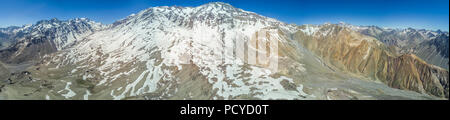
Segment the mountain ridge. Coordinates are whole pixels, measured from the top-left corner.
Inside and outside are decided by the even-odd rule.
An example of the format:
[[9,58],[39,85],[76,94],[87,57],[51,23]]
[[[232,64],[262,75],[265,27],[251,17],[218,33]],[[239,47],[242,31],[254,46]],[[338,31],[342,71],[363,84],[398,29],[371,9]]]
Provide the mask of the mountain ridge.
[[[398,59],[394,53],[380,41],[373,37],[367,36],[335,24],[297,26],[232,7],[230,4],[212,3],[195,7],[170,7],[166,6],[149,8],[109,25],[103,25],[102,29],[81,37],[67,48],[57,49],[40,57],[36,64],[32,65],[23,72],[10,76],[12,83],[21,83],[7,85],[0,94],[11,99],[61,99],[396,99],[438,99],[430,95],[448,98],[448,85],[444,84],[449,75],[436,77],[444,70],[437,70],[410,55],[404,55],[405,60]],[[418,72],[404,73],[407,79],[398,81],[391,78],[399,75],[392,72],[406,68],[381,67],[399,65],[404,63],[414,68],[424,69]],[[261,57],[264,53],[272,55],[270,59],[277,58],[278,70],[271,69],[271,65],[260,59],[252,61],[252,57]],[[374,76],[387,78],[379,79],[385,84],[379,84],[369,80],[363,80]],[[368,65],[354,65],[350,63],[371,63]],[[415,85],[423,79],[427,84]],[[330,44],[319,44],[318,41],[329,42]],[[379,75],[369,75],[374,73],[382,73]],[[397,87],[397,82],[404,83]],[[33,92],[38,87],[40,92]],[[404,90],[393,89],[389,87],[399,88]],[[45,28],[45,24],[38,28]]]
[[0,54],[2,60],[8,63],[20,63],[29,61],[29,60],[41,57],[45,54],[53,53],[54,52],[68,47],[76,42],[80,39],[94,31],[97,31],[103,28],[102,25],[89,20],[84,18],[80,18],[62,21],[55,18],[50,20],[43,20],[39,21],[35,24],[12,29],[9,29],[9,39],[14,39],[10,46],[0,50]]

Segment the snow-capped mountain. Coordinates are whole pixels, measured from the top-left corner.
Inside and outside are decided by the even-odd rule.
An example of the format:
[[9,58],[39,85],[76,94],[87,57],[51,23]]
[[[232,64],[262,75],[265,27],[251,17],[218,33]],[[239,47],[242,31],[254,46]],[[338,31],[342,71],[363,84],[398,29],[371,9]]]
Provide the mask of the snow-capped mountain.
[[355,26],[357,27],[352,27],[353,29],[362,33],[376,38],[380,40],[388,45],[392,45],[400,47],[406,47],[422,43],[423,42],[428,41],[437,37],[437,36],[444,35],[448,35],[448,32],[436,31],[421,29],[417,30],[417,29],[410,28],[404,29],[398,29],[382,28],[375,26]]
[[[448,53],[448,49],[439,49],[442,48],[448,48],[448,44],[445,43],[445,37],[448,38],[449,34],[448,32],[443,32],[439,30],[435,31],[422,29],[412,29],[414,28],[398,29],[382,28],[375,26],[356,26],[343,23],[339,24],[343,26],[348,27],[365,35],[371,36],[376,38],[381,41],[386,45],[394,47],[397,53],[402,54],[415,54],[429,63],[448,69],[449,67],[448,60],[449,62]],[[429,44],[432,43],[442,43],[444,44]],[[436,39],[440,39],[437,42]]]
[[16,38],[19,42],[22,41],[27,40],[27,37],[32,39],[45,36],[46,37],[51,37],[54,43],[57,50],[60,50],[70,45],[84,37],[94,32],[94,31],[98,31],[106,27],[105,26],[85,18],[78,18],[65,21],[61,21],[55,18],[49,20],[42,20],[31,26],[25,26],[21,28],[17,29],[13,31],[16,35],[15,37],[20,37]]
[[8,39],[9,47],[5,47],[4,49],[0,50],[0,54],[2,60],[10,63],[19,63],[24,62],[38,58],[46,54],[54,52],[69,47],[78,41],[91,34],[96,31],[102,30],[105,26],[99,23],[89,20],[85,18],[79,18],[65,21],[61,21],[57,19],[45,20],[40,21],[35,24],[31,25],[26,25],[22,27],[10,27],[1,31],[6,34],[5,39]]
[[15,39],[11,38],[13,35],[13,31],[20,28],[20,27],[15,26],[11,26],[11,27],[4,28],[0,28],[0,50],[5,48],[9,46],[14,40]]
[[[295,31],[295,26],[287,25],[278,21],[236,8],[224,3],[215,3],[194,7],[153,7],[130,16],[123,20],[116,22],[109,30],[101,31],[87,37],[85,41],[81,41],[76,47],[55,57],[49,62],[56,62],[60,66],[71,64],[78,64],[78,66],[85,66],[77,69],[86,69],[95,68],[99,75],[85,74],[92,77],[105,76],[97,81],[92,82],[99,86],[108,86],[125,82],[126,86],[110,87],[111,96],[115,99],[121,99],[155,92],[159,86],[164,86],[157,81],[166,81],[168,86],[175,86],[180,81],[181,76],[176,76],[176,72],[189,70],[184,64],[190,63],[198,70],[199,74],[206,77],[204,81],[212,85],[211,91],[217,89],[217,96],[210,96],[210,99],[230,99],[240,95],[246,95],[250,93],[260,93],[261,98],[271,98],[286,97],[290,99],[297,98],[304,94],[300,91],[286,91],[280,86],[280,81],[286,80],[292,83],[292,79],[282,76],[278,78],[269,77],[270,70],[253,66],[251,70],[243,70],[244,60],[232,56],[234,51],[226,51],[224,46],[232,45],[238,40],[245,42],[252,40],[255,33],[260,32],[267,32],[269,36],[282,42],[277,30],[288,31]],[[125,81],[130,73],[137,72],[138,77],[133,80]],[[252,72],[257,74],[249,76],[243,76],[243,74]],[[276,96],[270,96],[266,94],[280,94]],[[249,82],[242,81],[249,78]],[[240,35],[244,38],[235,38]],[[284,28],[277,29],[280,25]],[[230,87],[235,84],[238,87]],[[278,92],[273,92],[276,88]]]
[[[410,69],[402,67],[397,68],[389,67],[404,63],[402,58],[392,54],[383,43],[373,37],[362,34],[349,28],[333,24],[299,26],[285,23],[234,7],[225,3],[216,2],[194,7],[163,6],[150,8],[129,16],[110,25],[103,25],[81,19],[59,22],[52,20],[38,23],[22,30],[27,35],[46,37],[54,32],[59,34],[48,40],[53,42],[55,50],[41,55],[40,61],[23,72],[9,76],[8,85],[1,89],[7,92],[0,92],[0,97],[11,99],[388,99],[392,96],[403,99],[437,99],[448,96],[448,84],[443,84],[448,78],[448,72],[419,62],[422,71],[439,71],[427,74],[414,72],[398,74],[390,71]],[[415,57],[405,56],[409,62],[417,62]],[[397,80],[394,76],[405,75],[405,79]],[[393,84],[407,81],[413,84]],[[359,63],[357,67],[349,63]],[[412,74],[422,76],[417,79]],[[416,83],[423,80],[426,84]],[[22,38],[17,41],[27,41]],[[73,21],[82,21],[78,24]],[[55,30],[50,32],[43,31]]]

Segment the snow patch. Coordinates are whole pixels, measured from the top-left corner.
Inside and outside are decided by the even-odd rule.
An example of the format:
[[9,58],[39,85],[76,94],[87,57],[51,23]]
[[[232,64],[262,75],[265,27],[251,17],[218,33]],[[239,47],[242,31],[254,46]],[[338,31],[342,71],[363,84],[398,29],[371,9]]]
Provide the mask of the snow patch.
[[370,53],[371,49],[371,47],[369,47],[367,51],[366,52],[366,53],[363,57],[364,60],[366,60]]
[[320,28],[310,25],[306,25],[304,29],[300,29],[300,31],[301,31],[308,35],[314,35],[319,29]]
[[68,91],[66,94],[60,94],[67,99],[68,99],[76,95],[76,93],[70,89],[70,85],[73,84],[71,82],[67,82],[64,90],[62,90],[58,91],[58,93],[60,93],[64,91],[65,90]]
[[92,95],[89,91],[90,90],[86,90],[86,92],[83,97],[85,99],[83,100],[88,100],[88,98],[91,94]]

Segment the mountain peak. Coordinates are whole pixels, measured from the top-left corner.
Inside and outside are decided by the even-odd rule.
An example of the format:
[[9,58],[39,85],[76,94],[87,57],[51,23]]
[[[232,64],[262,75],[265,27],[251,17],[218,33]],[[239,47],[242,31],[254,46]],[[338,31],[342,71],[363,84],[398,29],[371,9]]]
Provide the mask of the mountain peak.
[[198,14],[214,13],[218,13],[235,12],[240,10],[236,8],[227,3],[219,2],[210,2],[212,3],[207,3],[202,5],[190,7],[184,6],[159,6],[151,7],[139,12],[139,13],[131,15],[124,19],[127,19],[133,17],[144,16],[158,14],[172,15],[176,15],[185,14],[185,15],[190,14],[195,14],[200,13]]
[[62,22],[60,20],[56,18],[52,18],[52,19],[47,20],[49,19],[45,20],[41,20],[36,23],[37,24],[44,24],[49,23]]
[[200,6],[206,6],[204,5],[209,6],[222,6],[233,7],[233,6],[227,3],[221,2],[209,2],[211,3],[207,3],[203,5]]
[[212,3],[207,3],[196,7],[197,9],[201,9],[206,10],[212,12],[224,11],[231,12],[236,11],[240,11],[239,9],[234,7],[231,5],[227,3],[221,2],[210,2]]
[[136,20],[137,21],[152,21],[150,22],[160,21],[167,22],[166,19],[170,19],[169,21],[179,22],[178,25],[184,22],[187,23],[193,20],[198,21],[209,21],[208,23],[220,24],[228,22],[228,23],[232,21],[234,17],[239,16],[241,21],[250,21],[255,22],[259,20],[262,21],[266,21],[272,23],[279,23],[279,21],[262,16],[255,13],[246,11],[238,8],[236,8],[231,5],[227,3],[219,2],[213,2],[201,5],[192,7],[178,6],[165,6],[151,7],[142,11],[141,11],[136,14],[132,14],[125,18],[114,22],[112,26],[117,26],[123,23],[127,23],[127,22]]

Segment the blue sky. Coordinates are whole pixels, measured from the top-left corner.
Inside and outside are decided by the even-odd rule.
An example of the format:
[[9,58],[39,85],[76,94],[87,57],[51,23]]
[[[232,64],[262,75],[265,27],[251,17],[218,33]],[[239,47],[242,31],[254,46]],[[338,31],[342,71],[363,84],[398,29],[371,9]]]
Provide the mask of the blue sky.
[[[398,28],[404,28],[409,27],[422,29],[423,28],[428,29],[449,31],[449,0],[220,0],[223,2],[229,3],[234,6],[249,11],[255,12],[262,15],[278,19],[284,22],[299,24],[322,24],[326,22],[337,23],[341,21],[351,24],[358,25],[375,25],[383,27]],[[20,26],[24,24],[31,24],[43,19],[47,19],[56,18],[65,20],[67,19],[85,17],[100,22],[108,24],[144,9],[155,6],[196,6],[218,0],[0,0],[0,27],[4,27],[13,25]]]

